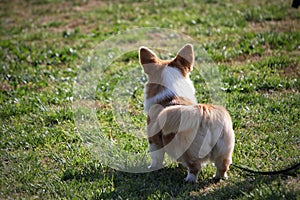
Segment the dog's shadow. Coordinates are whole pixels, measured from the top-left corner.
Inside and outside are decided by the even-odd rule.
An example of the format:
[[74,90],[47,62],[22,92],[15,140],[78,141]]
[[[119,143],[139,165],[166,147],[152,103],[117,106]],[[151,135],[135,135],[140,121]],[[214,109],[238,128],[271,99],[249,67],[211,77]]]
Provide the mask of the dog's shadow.
[[215,181],[211,179],[194,184],[185,182],[184,179],[186,175],[186,170],[179,167],[176,168],[165,168],[155,171],[147,173],[139,174],[133,174],[121,172],[117,172],[114,174],[115,182],[115,186],[116,190],[106,198],[110,198],[114,199],[119,196],[125,199],[159,199],[164,198],[170,199],[177,197],[183,197],[189,196],[189,193],[194,190],[198,190],[207,187]]
[[86,167],[85,169],[81,170],[70,169],[65,171],[61,177],[62,181],[74,180],[89,182],[95,182],[100,181],[104,184],[103,188],[107,187],[113,187],[113,190],[109,192],[106,191],[101,193],[95,194],[95,199],[119,199],[120,196],[123,199],[146,199],[149,197],[153,197],[153,198],[161,196],[174,197],[186,196],[191,191],[200,189],[206,187],[216,182],[212,179],[201,181],[195,184],[185,182],[184,179],[186,175],[186,169],[182,167],[166,167],[162,169],[146,173],[128,173],[107,168],[104,171],[102,168]]
[[62,180],[65,181],[76,179],[77,180],[94,183],[97,182],[103,182],[103,187],[100,193],[95,192],[93,199],[175,199],[197,199],[201,198],[208,199],[226,199],[238,197],[250,192],[263,182],[268,184],[277,177],[265,177],[247,178],[243,180],[232,183],[228,180],[226,182],[220,183],[210,177],[210,179],[204,178],[200,175],[198,182],[194,184],[184,182],[184,178],[186,174],[186,169],[179,167],[174,168],[174,167],[169,168],[167,167],[153,172],[136,174],[113,170],[108,168],[105,170],[98,168],[86,169],[81,172],[72,171],[72,173],[67,170],[63,175]]

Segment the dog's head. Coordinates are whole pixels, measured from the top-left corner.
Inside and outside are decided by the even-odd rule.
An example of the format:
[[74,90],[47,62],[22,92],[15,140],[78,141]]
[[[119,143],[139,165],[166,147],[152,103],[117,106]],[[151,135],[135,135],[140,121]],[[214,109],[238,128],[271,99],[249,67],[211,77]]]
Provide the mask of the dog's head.
[[174,59],[167,60],[163,60],[157,57],[155,53],[149,49],[145,47],[141,47],[139,52],[140,62],[142,66],[145,73],[147,74],[148,80],[147,84],[145,86],[145,111],[148,112],[151,106],[156,103],[164,101],[169,101],[177,97],[181,97],[187,99],[192,102],[196,104],[196,99],[194,95],[195,91],[194,87],[189,77],[189,75],[193,68],[194,57],[194,53],[192,45],[188,44],[181,48],[178,52]]
[[140,62],[142,66],[144,71],[148,76],[148,80],[152,80],[152,79],[156,80],[159,76],[161,78],[162,71],[167,67],[175,68],[176,69],[180,72],[183,77],[188,78],[190,70],[191,72],[193,68],[194,56],[194,54],[192,45],[188,44],[181,48],[177,53],[176,57],[170,60],[161,60],[161,59],[157,57],[155,53],[149,49],[145,47],[141,47],[139,53]]

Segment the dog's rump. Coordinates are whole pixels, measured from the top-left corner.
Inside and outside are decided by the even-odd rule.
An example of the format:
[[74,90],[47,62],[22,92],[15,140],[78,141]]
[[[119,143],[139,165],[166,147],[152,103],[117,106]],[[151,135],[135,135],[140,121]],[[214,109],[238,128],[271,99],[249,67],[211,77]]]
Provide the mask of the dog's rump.
[[165,108],[158,114],[154,123],[149,126],[148,133],[152,134],[152,136],[161,131],[166,151],[170,153],[172,157],[177,159],[191,146],[190,151],[196,151],[190,153],[199,158],[204,158],[209,154],[215,145],[220,143],[219,147],[224,148],[222,147],[228,148],[223,145],[224,142],[228,144],[226,140],[231,144],[228,140],[232,140],[233,131],[231,119],[227,111],[222,107],[213,105],[201,104],[190,106],[177,105]]

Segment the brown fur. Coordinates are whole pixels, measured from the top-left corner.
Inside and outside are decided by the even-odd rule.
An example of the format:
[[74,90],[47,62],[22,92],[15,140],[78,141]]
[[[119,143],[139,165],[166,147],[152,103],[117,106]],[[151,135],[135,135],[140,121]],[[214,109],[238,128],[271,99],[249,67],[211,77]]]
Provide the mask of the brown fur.
[[151,98],[156,95],[156,94],[161,92],[165,90],[166,89],[165,86],[157,84],[152,83],[148,83],[145,85],[146,89],[146,98]]
[[191,63],[179,55],[180,56],[178,56],[168,64],[169,66],[178,68],[180,70],[184,77],[187,77],[188,74],[191,70],[190,65],[191,67]]

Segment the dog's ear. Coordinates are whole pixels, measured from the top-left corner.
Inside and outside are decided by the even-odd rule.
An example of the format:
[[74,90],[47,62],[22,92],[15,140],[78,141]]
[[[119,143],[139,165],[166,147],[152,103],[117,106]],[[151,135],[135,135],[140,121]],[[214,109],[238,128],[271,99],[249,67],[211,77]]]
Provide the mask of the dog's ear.
[[154,63],[156,62],[157,58],[157,57],[154,52],[149,49],[145,47],[140,47],[139,52],[140,63],[143,65],[143,64]]
[[139,58],[140,62],[143,67],[145,73],[147,74],[151,74],[152,70],[153,72],[153,67],[157,61],[158,59],[154,52],[149,49],[145,47],[140,47],[139,52]]
[[175,60],[181,64],[181,66],[189,68],[189,71],[191,71],[193,66],[194,60],[194,55],[193,46],[190,44],[188,44],[179,50],[176,56]]

